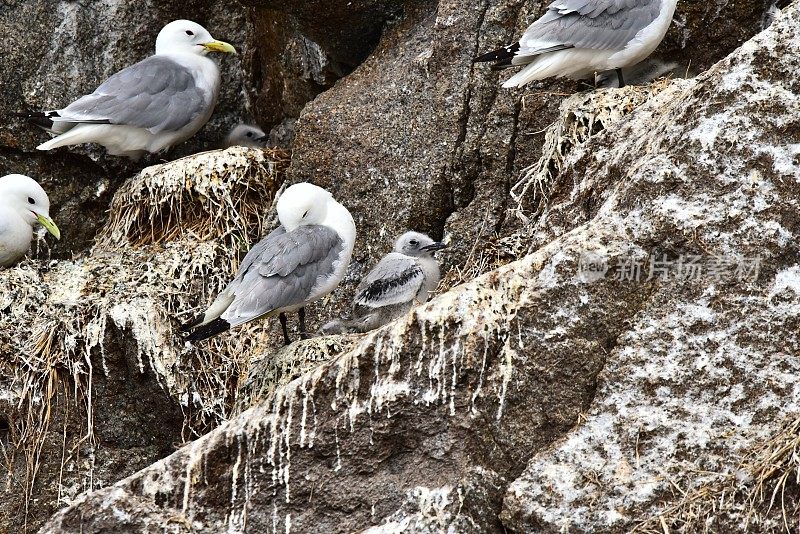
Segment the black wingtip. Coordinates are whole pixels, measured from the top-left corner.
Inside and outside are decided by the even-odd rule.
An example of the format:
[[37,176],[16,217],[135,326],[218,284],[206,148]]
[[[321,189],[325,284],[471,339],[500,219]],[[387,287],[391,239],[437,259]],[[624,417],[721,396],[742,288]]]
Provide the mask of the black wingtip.
[[204,318],[204,314],[201,314],[194,317],[187,322],[183,324],[179,327],[179,330],[184,333],[189,331],[197,326],[202,323]]
[[193,342],[204,340],[219,334],[230,329],[231,324],[223,319],[219,318],[199,327],[193,332],[186,337],[186,341]]
[[26,112],[14,112],[10,113],[10,116],[24,119],[36,125],[45,129],[50,129],[53,125],[52,117],[59,117],[60,115],[54,111],[45,112],[37,111],[28,111]]
[[511,66],[511,61],[520,50],[520,44],[519,42],[506,46],[488,53],[484,54],[473,59],[473,63],[488,62],[497,62],[499,63],[492,68],[499,68],[507,66]]

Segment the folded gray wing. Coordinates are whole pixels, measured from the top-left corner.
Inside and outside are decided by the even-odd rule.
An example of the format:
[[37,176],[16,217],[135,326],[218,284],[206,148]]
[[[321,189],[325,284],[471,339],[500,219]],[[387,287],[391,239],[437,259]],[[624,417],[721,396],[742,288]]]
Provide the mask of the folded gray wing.
[[146,129],[155,134],[166,131],[178,131],[207,111],[208,103],[202,89],[198,87],[192,74],[187,68],[168,58],[152,56],[114,74],[92,93],[77,100],[59,112],[60,117],[53,117],[54,122],[88,123],[105,123],[119,125],[128,125]]
[[295,306],[305,302],[318,282],[331,276],[334,271],[334,264],[339,258],[344,248],[344,243],[335,231],[326,226],[310,225],[288,232],[281,228],[274,231],[253,247],[244,259],[234,280],[226,290],[234,294],[234,300],[221,317],[235,326],[283,308]]
[[398,253],[390,253],[382,259],[379,263],[362,281],[356,291],[354,306],[363,306],[375,308],[410,302],[416,297],[424,281],[425,276],[423,270],[415,259]]
[[549,6],[546,14],[531,25],[520,40],[519,56],[528,56],[565,48],[580,48],[598,50],[621,50],[632,40],[639,31],[649,25],[658,17],[663,0],[558,0]]

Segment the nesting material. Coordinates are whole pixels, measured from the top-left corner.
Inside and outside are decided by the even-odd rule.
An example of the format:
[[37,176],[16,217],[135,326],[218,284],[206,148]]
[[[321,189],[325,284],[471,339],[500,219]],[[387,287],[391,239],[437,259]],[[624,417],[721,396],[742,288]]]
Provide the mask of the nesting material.
[[111,203],[108,226],[98,235],[98,245],[106,246],[138,245],[168,241],[187,234],[201,240],[224,238],[235,242],[248,238],[247,231],[262,235],[265,231],[265,216],[269,215],[273,196],[280,184],[281,177],[289,162],[289,153],[281,150],[258,150],[241,147],[233,147],[226,150],[207,152],[165,164],[146,168],[118,190]]
[[314,338],[296,342],[273,353],[263,354],[251,363],[246,379],[241,381],[242,384],[237,395],[236,413],[240,413],[270,398],[278,387],[282,387],[351,348],[361,335],[338,335]]
[[560,107],[559,119],[546,130],[541,157],[536,163],[522,170],[521,177],[511,190],[511,196],[517,204],[515,214],[527,223],[530,217],[530,205],[537,212],[535,206],[546,204],[556,179],[560,172],[567,167],[569,158],[577,159],[581,152],[577,149],[585,145],[588,141],[627,116],[640,105],[669,86],[669,81],[662,80],[647,86],[629,86],[622,89],[601,89],[577,94],[563,101]]

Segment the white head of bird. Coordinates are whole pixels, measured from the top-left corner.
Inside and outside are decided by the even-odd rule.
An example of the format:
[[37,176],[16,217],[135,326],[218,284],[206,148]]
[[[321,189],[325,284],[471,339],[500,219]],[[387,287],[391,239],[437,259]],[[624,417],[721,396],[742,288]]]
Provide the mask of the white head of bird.
[[277,211],[279,220],[286,231],[292,231],[301,226],[323,224],[328,216],[329,203],[333,201],[332,195],[323,188],[307,183],[298,183],[287,188],[277,202]]
[[235,48],[228,43],[214,39],[206,29],[197,23],[187,20],[176,20],[166,25],[159,33],[156,40],[156,55],[171,54],[195,54],[204,56],[211,52],[219,52],[236,54]]
[[256,148],[263,148],[268,138],[264,131],[257,127],[245,124],[240,124],[231,130],[225,142],[226,146],[242,146]]
[[4,207],[15,213],[24,221],[32,227],[38,222],[57,239],[60,239],[60,231],[49,215],[50,202],[46,193],[36,181],[30,177],[18,174],[11,174],[0,178],[0,206]]
[[400,236],[396,242],[394,251],[411,257],[432,256],[438,250],[446,248],[444,243],[435,241],[428,236],[419,232],[409,231]]

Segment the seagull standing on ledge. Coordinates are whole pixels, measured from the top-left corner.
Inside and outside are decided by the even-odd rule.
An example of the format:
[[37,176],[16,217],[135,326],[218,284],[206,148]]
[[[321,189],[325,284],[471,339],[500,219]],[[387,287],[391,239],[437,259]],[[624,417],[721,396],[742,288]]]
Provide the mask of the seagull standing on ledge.
[[48,150],[63,146],[91,143],[103,145],[110,154],[138,159],[146,152],[154,153],[163,151],[190,138],[208,121],[215,107],[220,87],[220,76],[218,66],[206,56],[210,52],[236,53],[234,47],[227,43],[214,40],[207,30],[198,24],[187,20],[177,20],[166,25],[157,36],[155,54],[114,74],[91,94],[82,97],[63,109],[54,111],[20,114],[58,136],[38,146],[38,150]]
[[338,333],[350,330],[366,332],[384,325],[408,312],[416,303],[425,303],[438,285],[440,278],[440,269],[433,253],[446,247],[443,243],[434,241],[426,235],[416,232],[408,232],[399,237],[392,252],[383,257],[376,267],[363,279],[357,289],[353,304],[353,318],[349,320],[334,320],[323,326],[321,330],[324,334]]
[[7,267],[14,264],[29,251],[33,235],[33,226],[38,222],[57,239],[60,239],[60,231],[49,215],[50,202],[47,195],[40,185],[33,179],[24,175],[12,174],[0,178],[0,267]]
[[555,0],[542,17],[533,23],[518,42],[475,58],[475,62],[495,62],[492,68],[496,70],[518,66],[525,67],[503,84],[504,88],[520,87],[532,81],[551,77],[586,78],[598,72],[616,70],[620,87],[625,86],[621,69],[639,63],[650,55],[662,41],[671,23],[678,0]]
[[184,326],[183,331],[194,330],[187,338],[190,342],[205,339],[263,316],[279,315],[286,345],[290,343],[285,312],[299,311],[301,337],[306,338],[304,307],[330,293],[342,280],[349,264],[354,246],[356,231],[352,216],[346,208],[334,200],[329,191],[308,183],[299,183],[287,188],[276,204],[280,226],[252,248],[245,257],[233,280],[220,294],[206,312]]

